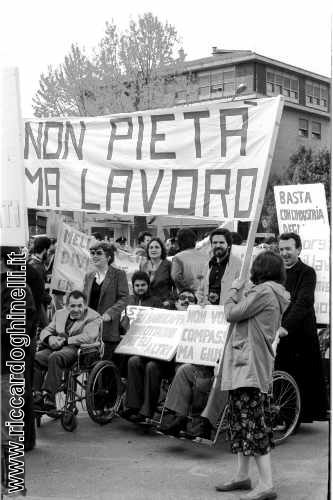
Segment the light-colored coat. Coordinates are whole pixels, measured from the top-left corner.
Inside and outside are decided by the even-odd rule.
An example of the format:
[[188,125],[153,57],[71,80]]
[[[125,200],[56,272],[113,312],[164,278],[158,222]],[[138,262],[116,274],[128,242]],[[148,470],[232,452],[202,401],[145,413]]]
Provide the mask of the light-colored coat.
[[202,279],[207,274],[206,264],[207,260],[207,256],[201,252],[193,248],[182,251],[175,255],[172,260],[171,276],[179,292],[184,289],[192,289],[195,293],[198,289]]
[[[101,321],[101,317],[97,312],[88,307],[82,319],[74,322],[68,332],[68,345],[80,346],[82,344],[90,344],[95,342],[99,335]],[[49,336],[54,335],[67,338],[67,334],[65,332],[65,327],[69,314],[69,312],[66,308],[56,311],[50,324],[41,331],[40,340],[43,341]]]
[[[227,265],[221,281],[220,305],[224,305],[224,303],[227,297],[233,282],[239,276],[241,268],[241,260],[236,256],[231,254]],[[199,304],[204,305],[210,304],[208,299],[209,293],[209,278],[211,270],[208,263],[207,263],[204,270],[204,279],[203,279],[197,295]]]
[[239,299],[239,289],[235,287],[231,289],[224,305],[225,316],[228,322],[235,323],[225,347],[222,364],[221,390],[232,390],[242,387],[255,387],[260,389],[262,393],[267,393],[271,382],[274,364],[274,354],[272,346],[276,333],[281,324],[282,315],[289,304],[290,295],[281,284],[272,281],[250,286],[241,299]]

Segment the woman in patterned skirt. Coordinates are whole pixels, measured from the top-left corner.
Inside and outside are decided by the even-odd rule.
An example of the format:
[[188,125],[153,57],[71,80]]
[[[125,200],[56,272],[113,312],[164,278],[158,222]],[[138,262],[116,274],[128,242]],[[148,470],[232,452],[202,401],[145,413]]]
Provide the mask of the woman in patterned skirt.
[[251,268],[251,283],[246,285],[244,281],[235,279],[224,306],[226,319],[233,324],[230,337],[226,344],[222,366],[221,389],[229,391],[229,432],[232,452],[238,454],[238,467],[235,477],[228,482],[216,486],[217,491],[250,490],[249,466],[251,455],[255,459],[259,474],[259,482],[253,490],[241,498],[241,500],[260,500],[273,499],[277,497],[273,487],[270,452],[273,447],[272,431],[268,395],[269,387],[271,383],[274,363],[273,341],[280,326],[282,315],[289,303],[289,295],[284,288],[285,274],[283,262],[279,256],[269,250],[258,255]]

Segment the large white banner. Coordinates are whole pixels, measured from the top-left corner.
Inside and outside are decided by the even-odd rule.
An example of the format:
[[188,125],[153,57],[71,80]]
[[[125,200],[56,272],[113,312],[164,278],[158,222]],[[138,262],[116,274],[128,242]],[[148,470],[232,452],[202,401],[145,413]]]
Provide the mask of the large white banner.
[[16,68],[7,68],[1,70],[0,75],[0,183],[1,187],[0,212],[0,244],[12,246],[23,246],[27,244],[28,238],[28,232],[26,207],[25,198],[25,180],[22,146],[23,148],[23,131],[20,107],[18,71]]
[[272,141],[282,106],[282,97],[258,99],[254,104],[239,102],[210,102],[157,110],[90,118],[61,118],[29,120],[25,122],[25,154],[27,205],[32,208],[78,210],[135,215],[173,215],[225,219],[248,220],[253,219],[268,158],[273,146]]
[[330,277],[329,273],[330,265],[330,231],[326,199],[324,185],[320,183],[315,184],[303,184],[280,186],[274,187],[275,200],[280,234],[284,232],[294,232],[300,235],[302,240],[302,251],[300,256],[303,261],[315,269],[317,277],[317,283],[315,293],[315,308],[317,323],[329,324],[330,296]]

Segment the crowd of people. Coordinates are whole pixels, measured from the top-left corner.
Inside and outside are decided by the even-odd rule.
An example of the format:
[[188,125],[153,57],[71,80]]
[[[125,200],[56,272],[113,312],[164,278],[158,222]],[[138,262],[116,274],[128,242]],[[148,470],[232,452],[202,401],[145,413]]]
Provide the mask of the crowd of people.
[[[36,238],[26,265],[27,332],[31,342],[26,348],[25,450],[34,449],[36,438],[34,410],[51,411],[56,408],[56,392],[63,371],[75,362],[79,345],[95,343],[100,334],[104,344],[104,358],[121,366],[127,380],[125,404],[120,416],[137,423],[153,418],[158,406],[162,379],[169,379],[170,387],[166,397],[162,423],[158,427],[159,432],[176,436],[186,429],[190,412],[198,406],[200,417],[189,435],[210,438],[228,398],[228,420],[231,449],[238,456],[238,466],[235,476],[216,486],[217,491],[250,490],[249,464],[251,455],[255,458],[259,474],[259,483],[244,499],[275,498],[270,461],[270,454],[273,444],[268,392],[272,379],[273,367],[287,371],[294,377],[299,387],[302,401],[300,423],[327,419],[327,401],[314,310],[315,271],[300,260],[301,240],[296,233],[285,233],[266,245],[252,263],[250,282],[240,281],[241,261],[232,251],[232,245],[240,243],[238,234],[220,227],[209,234],[210,256],[196,250],[197,237],[192,229],[183,229],[178,232],[177,240],[172,238],[164,244],[160,238],[154,237],[147,231],[140,234],[135,252],[140,262],[139,268],[132,276],[132,291],[130,295],[126,273],[113,265],[116,247],[96,237],[90,249],[91,267],[85,277],[82,290],[74,290],[65,297],[63,292],[52,291],[56,310],[50,323],[46,314],[52,298],[47,285],[52,270],[56,241],[43,236]],[[192,304],[223,306],[226,318],[233,326],[224,351],[221,369],[214,377],[214,368],[191,364],[176,365],[175,360],[167,362],[142,356],[130,356],[124,359],[114,353],[122,335],[121,318],[128,304],[185,311]],[[2,422],[7,420],[6,388],[9,372],[6,362],[9,350],[8,319],[9,290],[6,284],[6,275],[11,268],[6,257],[14,248],[1,247],[1,276]],[[280,335],[276,356],[271,347],[278,331]],[[8,432],[2,424],[3,442],[8,440]],[[126,242],[119,241],[120,248]]]

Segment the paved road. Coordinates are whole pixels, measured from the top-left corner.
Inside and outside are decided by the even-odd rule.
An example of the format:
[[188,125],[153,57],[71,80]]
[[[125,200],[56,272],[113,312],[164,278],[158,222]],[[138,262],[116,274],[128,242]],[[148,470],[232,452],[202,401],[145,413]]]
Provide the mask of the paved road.
[[[46,416],[38,433],[38,447],[26,456],[28,500],[72,500],[76,499],[105,500],[207,500],[212,499],[235,500],[240,496],[236,493],[218,493],[213,489],[216,482],[230,478],[234,467],[234,456],[229,453],[228,443],[220,439],[215,448],[182,440],[156,435],[138,426],[117,418],[106,426],[102,427],[92,422],[86,414],[81,413],[78,428],[72,433],[65,432],[58,421],[51,421]],[[273,459],[274,476],[279,500],[326,500],[328,479],[328,422],[303,425],[298,434],[274,450]],[[257,478],[254,468],[252,477]]]

